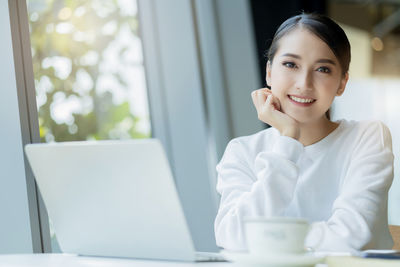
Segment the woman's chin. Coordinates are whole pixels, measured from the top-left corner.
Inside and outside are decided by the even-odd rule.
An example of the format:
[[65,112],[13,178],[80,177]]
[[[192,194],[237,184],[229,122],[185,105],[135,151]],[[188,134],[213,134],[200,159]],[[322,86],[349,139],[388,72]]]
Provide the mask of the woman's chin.
[[319,119],[316,118],[316,117],[310,114],[304,114],[292,112],[288,113],[285,113],[294,119],[299,123],[302,124],[306,124],[314,122]]

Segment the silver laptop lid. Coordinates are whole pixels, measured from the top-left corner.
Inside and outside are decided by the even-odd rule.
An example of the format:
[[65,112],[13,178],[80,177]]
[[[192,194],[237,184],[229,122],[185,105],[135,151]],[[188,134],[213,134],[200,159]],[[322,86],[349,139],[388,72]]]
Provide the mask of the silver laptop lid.
[[140,139],[142,140],[115,141],[75,142],[26,145],[25,150],[56,233],[61,248],[63,252],[87,255],[176,260],[194,260],[195,256],[194,247],[167,159],[160,142],[156,139]]

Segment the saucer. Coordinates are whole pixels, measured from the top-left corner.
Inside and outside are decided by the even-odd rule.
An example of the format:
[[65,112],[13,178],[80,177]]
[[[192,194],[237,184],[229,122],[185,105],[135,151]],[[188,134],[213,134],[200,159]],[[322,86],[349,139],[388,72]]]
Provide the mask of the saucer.
[[306,253],[298,254],[283,254],[279,255],[275,254],[267,255],[253,255],[246,252],[237,252],[225,250],[222,250],[221,253],[227,260],[236,263],[240,265],[253,266],[275,266],[279,267],[290,266],[314,266],[315,264],[322,263],[325,257],[321,256],[317,256],[310,252]]

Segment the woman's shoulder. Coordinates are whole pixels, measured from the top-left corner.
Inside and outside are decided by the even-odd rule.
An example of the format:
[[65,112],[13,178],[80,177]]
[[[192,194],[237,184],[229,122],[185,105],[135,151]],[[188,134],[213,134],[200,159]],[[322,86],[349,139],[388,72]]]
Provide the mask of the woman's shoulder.
[[375,142],[380,144],[382,146],[391,146],[391,134],[389,129],[382,121],[378,120],[363,120],[359,121],[351,120],[341,120],[341,123],[343,123],[343,132],[354,141],[358,143],[369,143],[371,144]]
[[341,121],[349,125],[351,125],[361,127],[367,127],[376,125],[377,127],[379,124],[380,128],[382,126],[386,127],[384,123],[382,121],[373,119],[365,120],[349,120],[343,119],[339,121]]
[[369,134],[376,135],[380,134],[381,135],[390,135],[390,131],[389,129],[382,121],[378,120],[363,120],[359,121],[353,120],[344,120],[344,119],[340,122],[344,124],[343,128],[355,134],[362,135]]

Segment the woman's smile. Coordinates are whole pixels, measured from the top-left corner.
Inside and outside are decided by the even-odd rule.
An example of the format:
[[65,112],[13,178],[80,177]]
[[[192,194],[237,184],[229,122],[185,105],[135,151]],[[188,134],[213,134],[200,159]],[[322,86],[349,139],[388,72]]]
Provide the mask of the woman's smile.
[[289,100],[296,105],[303,107],[307,107],[312,105],[316,100],[316,99],[305,97],[298,96],[292,95],[288,95]]

